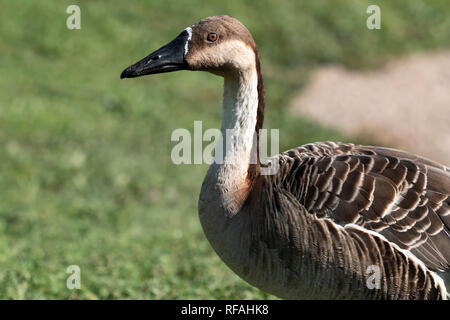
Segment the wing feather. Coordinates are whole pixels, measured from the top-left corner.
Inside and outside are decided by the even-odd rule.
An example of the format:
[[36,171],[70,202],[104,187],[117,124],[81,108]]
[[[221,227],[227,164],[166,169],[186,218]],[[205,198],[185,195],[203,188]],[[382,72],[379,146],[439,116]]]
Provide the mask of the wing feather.
[[290,160],[291,167],[285,179],[284,187],[296,197],[305,207],[309,213],[328,218],[341,225],[356,224],[368,230],[377,232],[404,249],[408,250],[433,270],[442,271],[448,270],[450,265],[450,169],[431,160],[399,150],[367,146],[357,146],[350,144],[326,142],[305,145],[285,152],[279,156]]

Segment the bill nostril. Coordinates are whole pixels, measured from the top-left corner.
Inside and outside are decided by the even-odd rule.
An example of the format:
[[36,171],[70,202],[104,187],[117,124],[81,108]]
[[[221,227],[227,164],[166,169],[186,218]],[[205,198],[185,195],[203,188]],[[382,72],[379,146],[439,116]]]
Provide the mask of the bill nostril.
[[149,59],[146,63],[147,64],[148,64],[153,61],[158,60],[161,58],[161,55],[158,55],[154,57]]

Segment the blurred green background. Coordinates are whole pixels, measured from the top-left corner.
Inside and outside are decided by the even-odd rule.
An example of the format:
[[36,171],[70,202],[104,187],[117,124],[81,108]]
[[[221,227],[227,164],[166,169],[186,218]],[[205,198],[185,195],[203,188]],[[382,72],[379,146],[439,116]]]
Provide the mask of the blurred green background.
[[[225,266],[212,250],[202,232],[197,215],[197,200],[206,165],[173,165],[169,154],[175,143],[169,140],[175,128],[185,128],[193,132],[193,120],[203,120],[203,129],[220,127],[222,79],[206,73],[182,72],[122,81],[118,78],[123,69],[174,38],[186,27],[206,16],[228,14],[240,19],[253,34],[262,56],[267,96],[265,127],[280,128],[281,150],[313,141],[349,139],[312,121],[295,117],[288,113],[287,106],[293,94],[307,82],[309,71],[321,64],[338,63],[357,69],[376,67],[390,57],[423,50],[448,47],[450,36],[450,3],[446,0],[365,1],[361,0],[259,1],[177,1],[157,0],[99,1],[3,0],[0,15],[0,299],[186,299],[273,298],[243,282]],[[374,32],[366,28],[366,9],[369,4],[378,4],[382,11],[382,29]],[[66,9],[71,3],[81,6],[81,30],[68,30]],[[81,269],[81,290],[68,290],[66,286],[68,265],[79,265]]]

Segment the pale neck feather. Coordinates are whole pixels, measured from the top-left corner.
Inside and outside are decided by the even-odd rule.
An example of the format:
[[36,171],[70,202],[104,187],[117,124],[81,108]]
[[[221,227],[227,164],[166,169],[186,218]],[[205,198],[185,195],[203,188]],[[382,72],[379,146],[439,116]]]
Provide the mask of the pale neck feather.
[[254,138],[258,105],[258,93],[257,86],[258,80],[255,68],[250,68],[243,72],[224,77],[224,88],[221,132],[224,139],[223,149],[224,164],[238,165],[241,169],[246,171],[251,157],[251,153],[254,142]]
[[249,68],[245,70],[224,76],[223,112],[221,129],[223,140],[222,161],[217,161],[210,166],[203,185],[201,197],[209,202],[214,201],[216,205],[224,208],[226,216],[232,216],[240,210],[250,191],[250,182],[247,176],[250,162],[254,163],[253,155],[257,153],[252,149],[255,141],[254,136],[258,106],[258,80],[256,68]]
[[[224,82],[223,111],[221,129],[224,141],[223,145],[230,145],[223,148],[223,156],[224,160],[219,163],[214,162],[209,168],[203,183],[199,201],[199,216],[205,234],[214,249],[231,268],[238,267],[248,256],[246,247],[250,242],[245,237],[249,234],[241,230],[246,223],[248,216],[243,213],[244,204],[251,190],[251,186],[248,177],[248,169],[251,156],[258,106],[258,80],[256,67],[237,74],[226,76]],[[228,130],[228,138],[226,134]]]

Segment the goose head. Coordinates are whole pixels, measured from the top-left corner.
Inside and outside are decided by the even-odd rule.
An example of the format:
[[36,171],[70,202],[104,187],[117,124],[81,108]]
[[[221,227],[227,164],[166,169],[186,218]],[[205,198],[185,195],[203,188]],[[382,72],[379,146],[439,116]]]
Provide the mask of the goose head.
[[239,73],[255,66],[255,61],[259,58],[255,43],[250,33],[242,23],[236,19],[229,16],[215,16],[204,19],[185,29],[172,41],[124,70],[120,78],[132,78],[146,75],[170,72],[181,70],[206,71],[222,76],[232,73]]

